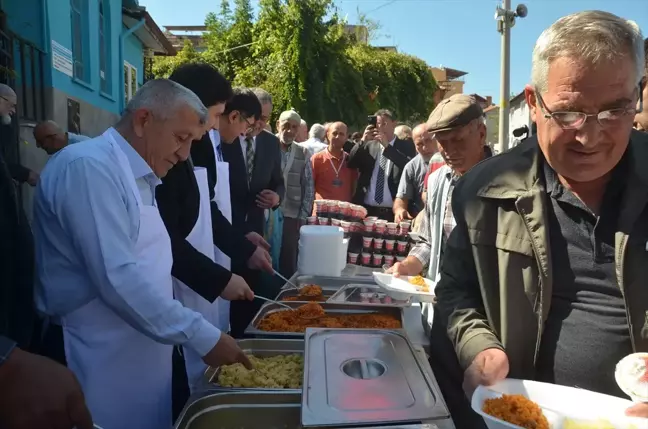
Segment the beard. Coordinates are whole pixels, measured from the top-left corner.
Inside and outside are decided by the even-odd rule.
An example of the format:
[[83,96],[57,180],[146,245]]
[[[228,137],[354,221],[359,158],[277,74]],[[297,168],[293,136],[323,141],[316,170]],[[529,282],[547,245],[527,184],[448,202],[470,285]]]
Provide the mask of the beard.
[[4,125],[10,125],[12,121],[12,117],[11,116],[7,114],[8,115],[2,115],[0,120],[3,126]]

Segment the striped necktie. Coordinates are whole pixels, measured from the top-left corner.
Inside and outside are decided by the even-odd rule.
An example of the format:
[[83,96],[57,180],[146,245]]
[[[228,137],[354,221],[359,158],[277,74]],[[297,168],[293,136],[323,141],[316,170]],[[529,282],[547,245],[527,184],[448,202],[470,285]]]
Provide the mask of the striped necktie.
[[384,197],[385,174],[387,167],[387,159],[381,152],[380,156],[379,165],[378,175],[376,180],[375,197],[374,197],[377,204],[382,204]]
[[255,153],[253,145],[253,138],[249,137],[246,137],[246,144],[247,142],[246,151],[246,160],[247,168],[248,186],[251,182],[254,168],[254,161]]

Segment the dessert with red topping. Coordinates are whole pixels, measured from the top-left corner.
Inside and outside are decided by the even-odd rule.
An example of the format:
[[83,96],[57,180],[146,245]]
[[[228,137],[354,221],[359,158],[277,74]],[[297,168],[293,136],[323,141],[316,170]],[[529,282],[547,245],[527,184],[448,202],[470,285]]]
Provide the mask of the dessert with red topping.
[[633,401],[640,402],[648,402],[648,353],[635,353],[627,356],[620,361],[616,367],[615,377],[618,385]]

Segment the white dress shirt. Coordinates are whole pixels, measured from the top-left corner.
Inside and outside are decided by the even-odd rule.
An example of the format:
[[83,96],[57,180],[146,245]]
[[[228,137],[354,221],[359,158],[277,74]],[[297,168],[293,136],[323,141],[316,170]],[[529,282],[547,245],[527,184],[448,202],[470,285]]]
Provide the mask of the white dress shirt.
[[[103,136],[79,144],[75,144],[53,156],[46,166],[36,191],[34,207],[35,216],[34,225],[37,277],[35,296],[37,308],[44,314],[55,317],[64,316],[99,297],[120,317],[139,331],[160,342],[168,344],[183,344],[197,351],[209,352],[220,336],[220,332],[199,314],[183,306],[178,301],[161,296],[149,282],[147,274],[139,269],[135,249],[140,225],[140,212],[136,197]],[[154,189],[160,181],[145,161],[115,130],[112,135],[128,160],[144,205],[154,205]]]
[[[376,184],[380,168],[380,158],[384,151],[384,147],[381,146],[381,151],[380,156],[377,156],[375,162],[369,187],[364,199],[364,203],[366,206],[381,207],[386,207],[391,208],[393,205],[393,199],[388,185],[390,172],[392,167],[392,162],[388,159],[385,167],[384,174],[385,176],[384,181],[383,200],[381,204],[378,204],[375,200]],[[390,141],[389,145],[393,147],[396,137],[395,137]]]

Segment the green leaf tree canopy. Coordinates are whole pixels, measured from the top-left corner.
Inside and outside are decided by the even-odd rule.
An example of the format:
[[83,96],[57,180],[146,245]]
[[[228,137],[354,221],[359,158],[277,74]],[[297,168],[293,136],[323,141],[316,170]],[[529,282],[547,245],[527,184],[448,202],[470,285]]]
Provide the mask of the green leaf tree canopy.
[[208,30],[204,36],[206,49],[199,53],[188,41],[176,56],[155,58],[154,73],[157,77],[166,77],[180,64],[193,61],[204,61],[212,64],[237,85],[262,87],[273,95],[275,119],[282,110],[295,108],[308,123],[342,120],[355,129],[365,128],[366,116],[381,108],[389,108],[397,114],[400,121],[411,124],[425,119],[433,108],[433,96],[437,86],[429,67],[424,61],[408,55],[384,50],[364,44],[355,35],[345,32],[345,23],[340,20],[332,0],[259,0],[259,16],[255,19],[250,0],[233,0],[233,11],[228,0],[223,0],[219,12],[208,14],[205,21]]

